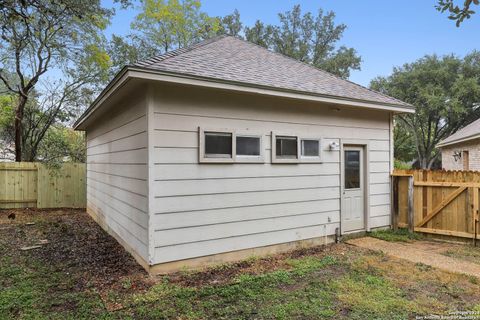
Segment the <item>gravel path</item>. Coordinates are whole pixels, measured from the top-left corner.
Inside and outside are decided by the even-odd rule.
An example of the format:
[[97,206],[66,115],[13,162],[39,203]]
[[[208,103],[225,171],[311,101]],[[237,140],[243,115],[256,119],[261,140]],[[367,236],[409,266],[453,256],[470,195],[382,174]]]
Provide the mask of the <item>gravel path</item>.
[[416,241],[408,243],[391,242],[369,237],[347,240],[346,243],[356,246],[372,250],[381,251],[388,255],[418,263],[422,263],[443,270],[456,273],[462,273],[480,278],[480,265],[470,262],[453,258],[440,254],[452,246],[446,243],[426,241]]

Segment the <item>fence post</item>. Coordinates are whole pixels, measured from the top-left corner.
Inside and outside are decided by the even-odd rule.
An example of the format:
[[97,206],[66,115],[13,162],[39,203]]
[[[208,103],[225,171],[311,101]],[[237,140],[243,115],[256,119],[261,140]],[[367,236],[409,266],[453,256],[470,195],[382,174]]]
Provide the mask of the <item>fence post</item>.
[[396,176],[391,176],[391,199],[392,203],[391,204],[392,224],[393,230],[398,230],[399,201],[398,194],[398,177]]
[[408,228],[409,232],[413,232],[414,230],[414,181],[414,177],[409,175],[408,180]]
[[473,193],[472,200],[472,210],[473,230],[473,245],[476,246],[476,242],[478,230],[477,231],[478,225],[478,221],[479,201],[479,189],[480,188],[476,187],[471,188],[471,189]]

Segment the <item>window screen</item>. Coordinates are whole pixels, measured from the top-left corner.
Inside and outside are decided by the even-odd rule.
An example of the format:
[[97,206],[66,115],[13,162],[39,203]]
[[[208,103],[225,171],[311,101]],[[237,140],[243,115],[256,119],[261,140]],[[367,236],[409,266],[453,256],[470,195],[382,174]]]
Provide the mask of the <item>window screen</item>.
[[345,150],[345,189],[351,189],[360,188],[360,151],[352,150]]
[[260,156],[260,137],[246,136],[237,136],[236,139],[236,154],[242,156]]
[[232,133],[209,132],[205,132],[205,157],[211,157],[232,158]]
[[319,140],[307,139],[302,139],[301,142],[301,151],[302,156],[309,157],[319,157]]
[[279,158],[297,158],[297,139],[296,137],[284,136],[277,136],[276,139],[276,156]]

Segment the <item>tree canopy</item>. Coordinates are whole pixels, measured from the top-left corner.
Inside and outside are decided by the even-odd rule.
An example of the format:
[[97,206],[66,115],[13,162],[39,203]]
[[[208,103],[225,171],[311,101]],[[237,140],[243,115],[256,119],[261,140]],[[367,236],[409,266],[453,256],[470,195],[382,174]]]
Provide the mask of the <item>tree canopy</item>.
[[416,61],[394,69],[392,75],[385,77],[378,77],[371,82],[370,87],[375,90],[379,91],[414,105],[417,113],[398,116],[396,120],[396,129],[404,138],[396,142],[396,152],[402,152],[404,156],[410,156],[412,150],[408,148],[409,144],[415,146],[416,157],[422,168],[430,168],[438,158],[437,144],[460,128],[480,118],[480,52],[475,51],[462,58],[451,55],[440,57],[436,55],[428,55]]
[[361,59],[358,55],[355,49],[344,46],[337,47],[337,43],[341,39],[346,28],[344,24],[335,25],[335,14],[332,12],[324,13],[321,8],[315,17],[311,12],[302,14],[300,5],[295,5],[292,10],[279,14],[279,25],[266,25],[258,20],[253,27],[244,29],[247,40],[303,62],[309,63],[319,68],[337,75],[343,78],[348,78],[350,74],[351,70],[360,70]]
[[[14,130],[15,156],[17,161],[21,161],[23,156],[22,148],[24,137],[22,124],[26,107],[33,91],[39,93],[40,104],[48,109],[53,123],[62,109],[68,106],[74,108],[87,97],[87,93],[95,90],[95,84],[107,76],[106,71],[110,64],[109,57],[102,48],[104,41],[103,32],[113,12],[102,7],[99,0],[88,0],[84,1],[68,0],[59,1],[51,0],[4,0],[0,9],[0,80],[14,100],[15,108]],[[61,73],[60,77],[48,78],[48,74]],[[46,132],[47,128],[39,133],[42,138]]]
[[325,14],[322,9],[315,15],[309,12],[303,14],[300,5],[296,5],[289,11],[279,14],[279,24],[266,24],[258,19],[253,26],[244,26],[238,10],[224,17],[211,17],[201,10],[201,2],[197,0],[141,0],[140,13],[136,16],[132,26],[133,32],[125,37],[113,35],[108,51],[116,65],[115,72],[119,70],[121,66],[175,49],[185,47],[191,44],[216,35],[230,35],[238,37],[330,72],[344,78],[348,78],[352,70],[360,70],[361,59],[353,48],[337,45],[347,27],[343,24],[335,24],[335,15],[332,11]]
[[439,0],[435,8],[442,13],[448,11],[449,13],[448,19],[454,20],[458,28],[465,19],[470,19],[473,14],[476,12],[472,9],[473,5],[480,5],[480,0],[464,0],[461,6],[457,5],[454,0]]

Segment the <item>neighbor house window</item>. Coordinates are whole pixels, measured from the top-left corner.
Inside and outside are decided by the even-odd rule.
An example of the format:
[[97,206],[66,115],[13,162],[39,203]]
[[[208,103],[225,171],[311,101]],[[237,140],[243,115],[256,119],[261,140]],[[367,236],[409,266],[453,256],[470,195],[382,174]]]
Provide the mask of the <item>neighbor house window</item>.
[[276,148],[276,155],[277,159],[294,159],[298,158],[298,154],[297,137],[293,136],[276,136],[276,142],[275,140]]
[[210,158],[232,158],[232,133],[220,132],[204,132],[205,138],[204,137],[205,152],[205,157]]

